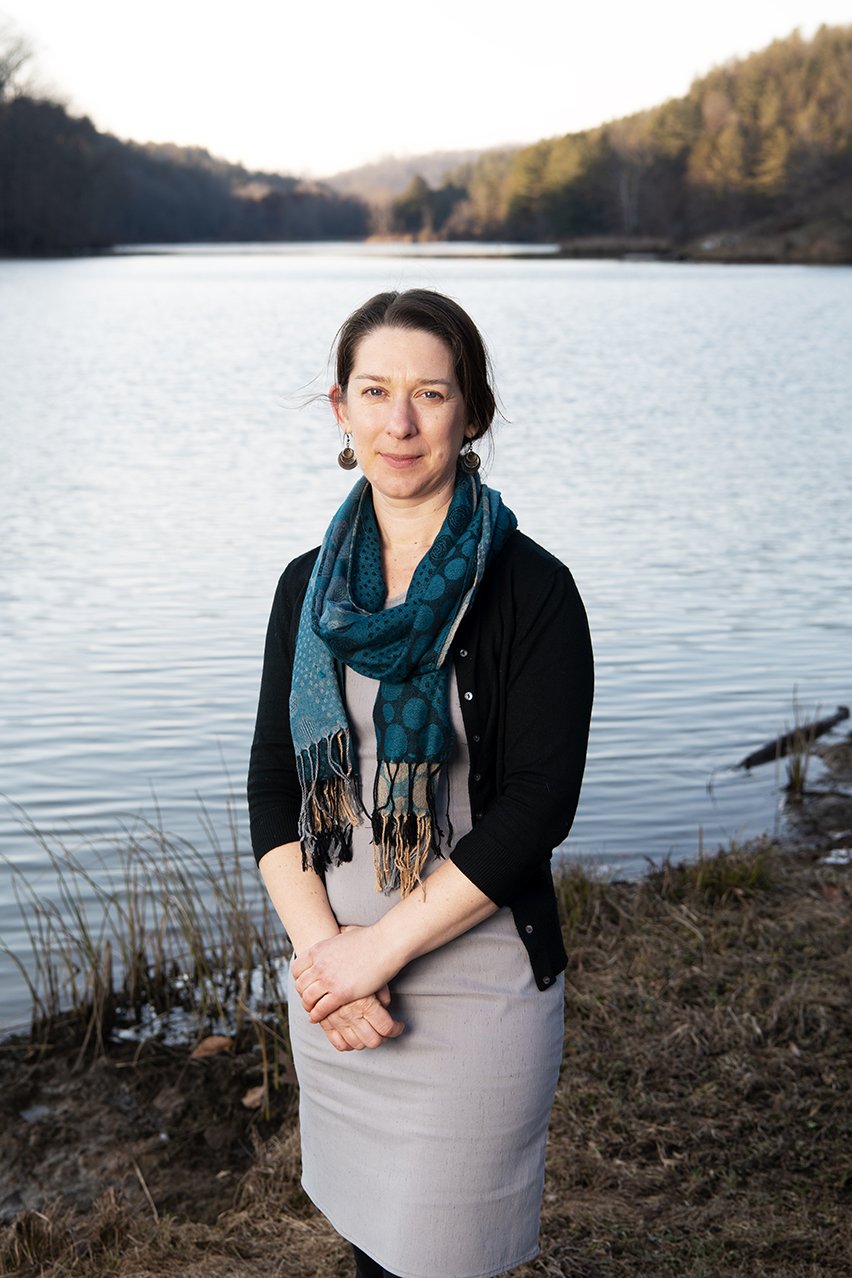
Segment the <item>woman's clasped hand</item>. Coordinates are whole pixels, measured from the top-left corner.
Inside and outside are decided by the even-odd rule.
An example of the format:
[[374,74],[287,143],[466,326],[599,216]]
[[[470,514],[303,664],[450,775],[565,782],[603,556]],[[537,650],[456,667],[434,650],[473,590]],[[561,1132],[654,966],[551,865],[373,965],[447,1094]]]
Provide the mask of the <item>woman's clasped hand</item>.
[[341,1052],[379,1047],[388,1040],[398,1037],[404,1031],[404,1023],[393,1019],[387,1009],[392,999],[388,987],[384,986],[376,995],[354,1000],[341,1006],[322,1020],[320,1024],[333,1048]]
[[[382,1038],[397,1037],[403,1030],[402,1024],[394,1020],[385,1009],[390,1001],[388,982],[396,973],[377,945],[373,928],[348,925],[335,936],[322,940],[293,960],[292,973],[304,1008],[312,1021],[324,1023],[336,1013],[369,1004],[374,991],[378,1009],[370,1006],[368,1012],[358,1012]],[[371,1041],[362,1044],[366,1046],[381,1045],[371,1036]]]

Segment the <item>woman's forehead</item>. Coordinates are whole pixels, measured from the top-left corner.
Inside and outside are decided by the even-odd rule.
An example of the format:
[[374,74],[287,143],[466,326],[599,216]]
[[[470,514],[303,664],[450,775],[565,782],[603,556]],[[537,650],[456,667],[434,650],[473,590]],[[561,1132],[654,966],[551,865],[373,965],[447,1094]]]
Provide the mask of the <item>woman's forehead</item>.
[[433,334],[421,329],[382,326],[365,335],[359,342],[354,355],[353,371],[368,372],[377,375],[403,369],[419,369],[422,376],[424,368],[439,378],[453,377],[453,361],[451,349],[442,339]]

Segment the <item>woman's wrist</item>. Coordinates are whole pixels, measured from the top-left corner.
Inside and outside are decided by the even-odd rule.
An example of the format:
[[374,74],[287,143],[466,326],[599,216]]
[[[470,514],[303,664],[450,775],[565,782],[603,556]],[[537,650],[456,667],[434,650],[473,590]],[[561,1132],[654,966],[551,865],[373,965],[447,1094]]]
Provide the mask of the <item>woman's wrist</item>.
[[409,962],[416,956],[411,944],[411,938],[407,935],[403,919],[397,912],[397,905],[368,928],[377,953],[392,971],[389,976],[390,980]]
[[294,957],[298,955],[306,953],[315,945],[338,935],[342,929],[333,921],[329,920],[317,925],[297,928],[295,936],[288,934]]

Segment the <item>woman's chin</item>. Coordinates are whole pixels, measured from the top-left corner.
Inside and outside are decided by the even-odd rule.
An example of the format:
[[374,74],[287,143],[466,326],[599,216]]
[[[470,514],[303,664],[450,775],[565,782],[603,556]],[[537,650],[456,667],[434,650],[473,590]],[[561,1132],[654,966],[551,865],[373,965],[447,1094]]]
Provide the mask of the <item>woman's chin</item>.
[[367,477],[375,491],[388,499],[419,501],[446,491],[451,495],[455,480],[455,467],[449,472],[436,474],[425,470],[421,463],[403,467],[380,464],[367,473]]

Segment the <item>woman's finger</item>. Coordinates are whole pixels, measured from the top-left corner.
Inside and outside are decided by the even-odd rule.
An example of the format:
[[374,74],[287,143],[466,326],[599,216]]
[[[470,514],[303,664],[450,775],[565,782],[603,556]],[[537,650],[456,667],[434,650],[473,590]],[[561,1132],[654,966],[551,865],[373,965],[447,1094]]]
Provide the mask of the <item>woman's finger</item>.
[[377,1032],[366,1018],[362,1018],[353,1025],[353,1029],[364,1047],[374,1049],[380,1046],[384,1040],[383,1036]]
[[397,1037],[404,1031],[404,1023],[395,1020],[379,1002],[375,995],[348,1003],[322,1020],[322,1027],[327,1033],[331,1028],[343,1036],[349,1045],[358,1049],[359,1045],[374,1049],[388,1039]]
[[364,1020],[353,1021],[338,1030],[353,1050],[361,1051],[367,1048],[373,1048],[380,1045],[382,1040],[380,1035],[376,1034]]
[[309,982],[306,982],[301,990],[297,987],[303,1006],[306,1012],[310,1013],[321,998],[327,995],[327,991],[323,987],[322,983],[314,979]]
[[330,989],[327,983],[318,975],[310,971],[301,978],[301,985],[297,982],[296,987],[301,999],[302,1004],[306,1012],[312,1013],[320,1000],[325,999],[323,1014],[318,1017],[311,1017],[315,1020],[322,1020],[333,1011],[349,1002],[351,996],[344,991],[337,991]]
[[295,981],[295,988],[300,997],[305,1010],[310,1013],[321,998],[326,997],[330,1000],[325,1006],[325,1013],[319,1019],[351,1000],[351,993],[326,977],[323,973],[321,965],[311,964]]
[[364,1009],[363,1016],[372,1029],[384,1038],[397,1038],[404,1028],[403,1023],[395,1020],[385,1007],[376,998],[371,1001],[369,1006]]
[[352,1050],[360,1051],[364,1049],[366,1045],[361,1036],[356,1029],[354,1025],[350,1025],[340,1031]]
[[316,973],[313,972],[313,965],[311,964],[304,967],[299,975],[294,977],[294,984],[297,991],[301,996],[305,989],[316,977]]
[[338,1051],[343,1052],[347,1052],[353,1050],[350,1046],[339,1032],[328,1024],[324,1023],[322,1027],[327,1037],[334,1048]]
[[311,1022],[318,1023],[339,1009],[343,1004],[343,1000],[335,1000],[333,996],[327,993],[320,993],[310,1005],[306,998],[301,999]]

